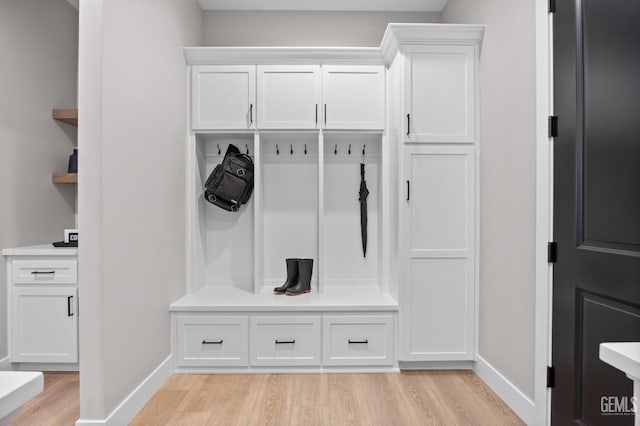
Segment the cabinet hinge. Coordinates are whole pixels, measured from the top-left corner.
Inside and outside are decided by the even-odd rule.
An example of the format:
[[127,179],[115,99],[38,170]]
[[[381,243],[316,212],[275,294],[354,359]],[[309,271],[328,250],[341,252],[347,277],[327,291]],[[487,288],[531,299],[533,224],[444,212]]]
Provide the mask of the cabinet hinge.
[[553,264],[557,263],[557,242],[549,242],[548,245],[548,263],[552,263]]
[[551,388],[555,387],[555,368],[552,366],[548,366],[547,369],[547,388]]
[[548,13],[555,13],[556,11],[556,1],[554,0],[549,0],[548,7]]
[[549,116],[548,121],[548,137],[557,137],[558,135],[558,117],[556,116]]

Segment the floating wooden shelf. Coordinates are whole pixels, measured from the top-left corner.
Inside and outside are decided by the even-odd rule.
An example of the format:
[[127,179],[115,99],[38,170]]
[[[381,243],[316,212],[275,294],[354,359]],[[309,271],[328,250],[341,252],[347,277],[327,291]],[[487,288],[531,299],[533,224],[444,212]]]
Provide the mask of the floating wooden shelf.
[[77,127],[78,125],[78,109],[52,109],[52,117],[53,119],[67,123]]
[[53,183],[64,184],[76,184],[77,182],[77,173],[53,173],[52,176],[52,181]]

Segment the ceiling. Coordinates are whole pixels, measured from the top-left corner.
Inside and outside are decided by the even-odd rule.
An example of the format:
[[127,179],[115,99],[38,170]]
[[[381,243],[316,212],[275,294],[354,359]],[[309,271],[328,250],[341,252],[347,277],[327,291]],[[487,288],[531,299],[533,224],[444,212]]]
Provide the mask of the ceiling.
[[277,11],[413,11],[440,12],[449,0],[198,0],[203,10],[246,10]]

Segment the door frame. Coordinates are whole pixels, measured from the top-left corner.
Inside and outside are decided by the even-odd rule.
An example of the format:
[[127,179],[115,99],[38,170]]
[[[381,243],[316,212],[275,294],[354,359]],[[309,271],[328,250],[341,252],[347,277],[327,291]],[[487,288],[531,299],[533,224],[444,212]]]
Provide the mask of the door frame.
[[551,392],[547,387],[546,369],[551,363],[553,266],[548,263],[547,254],[548,242],[553,241],[553,138],[548,137],[548,117],[553,114],[553,14],[548,12],[549,0],[535,0],[536,90],[536,190],[535,277],[534,380],[534,402],[533,425],[550,425]]

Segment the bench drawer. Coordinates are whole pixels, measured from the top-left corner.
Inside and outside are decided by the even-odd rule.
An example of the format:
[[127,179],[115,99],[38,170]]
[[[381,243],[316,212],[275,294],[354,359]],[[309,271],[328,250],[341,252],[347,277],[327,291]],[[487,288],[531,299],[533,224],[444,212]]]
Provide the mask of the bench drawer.
[[323,321],[323,364],[329,366],[384,366],[393,364],[394,356],[394,318],[390,314],[380,316],[324,316]]
[[321,352],[320,348],[321,338],[320,331],[321,323],[320,316],[253,316],[251,320],[251,364],[258,366],[315,366],[320,365]]
[[177,366],[248,366],[248,316],[177,316]]

